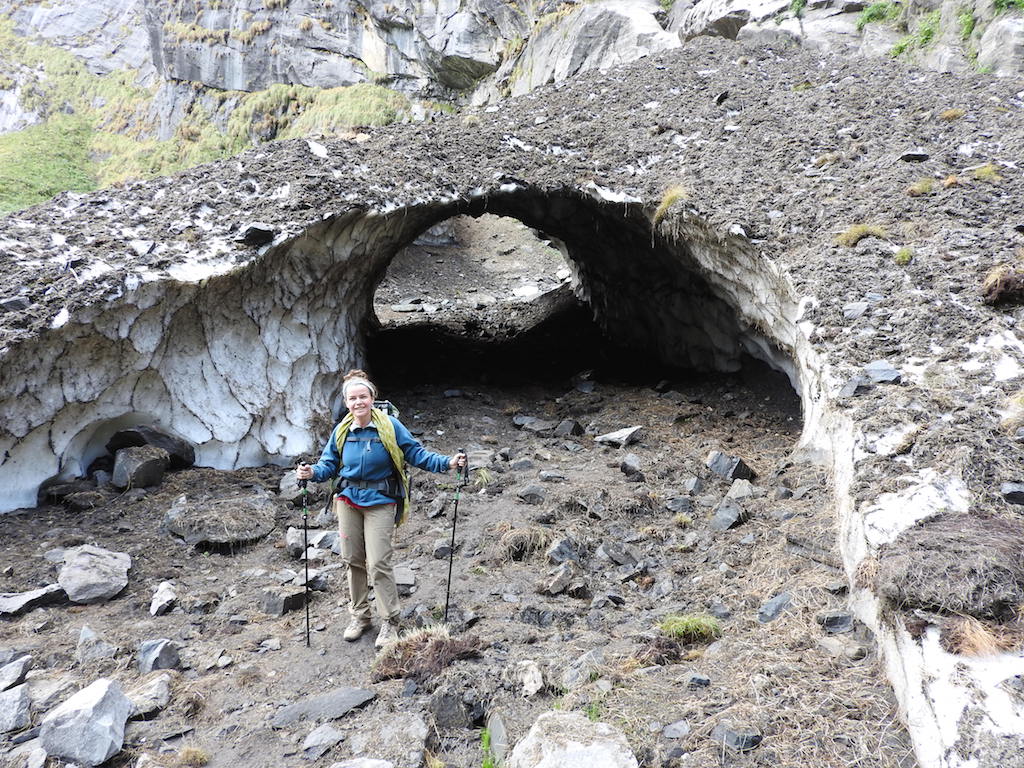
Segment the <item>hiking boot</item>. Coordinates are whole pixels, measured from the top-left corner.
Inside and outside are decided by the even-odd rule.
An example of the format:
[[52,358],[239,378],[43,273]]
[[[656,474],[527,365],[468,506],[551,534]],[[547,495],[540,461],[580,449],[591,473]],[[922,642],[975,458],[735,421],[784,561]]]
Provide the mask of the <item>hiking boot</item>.
[[369,619],[358,617],[353,617],[343,632],[343,638],[348,641],[354,641],[360,638],[365,631],[369,627],[371,623]]
[[385,619],[381,623],[379,632],[375,641],[375,648],[380,649],[388,643],[398,639],[398,627],[390,620]]

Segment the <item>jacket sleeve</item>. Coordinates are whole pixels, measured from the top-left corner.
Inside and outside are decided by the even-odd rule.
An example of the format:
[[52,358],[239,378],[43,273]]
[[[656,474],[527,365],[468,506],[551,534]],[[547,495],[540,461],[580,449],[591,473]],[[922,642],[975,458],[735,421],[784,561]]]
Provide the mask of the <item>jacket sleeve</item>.
[[335,443],[334,436],[337,426],[332,431],[317,463],[312,466],[314,482],[323,482],[333,477],[337,474],[340,463],[340,458]]
[[393,417],[389,417],[394,425],[397,443],[408,463],[418,468],[437,473],[448,472],[450,463],[450,457],[429,451],[422,446],[402,423]]

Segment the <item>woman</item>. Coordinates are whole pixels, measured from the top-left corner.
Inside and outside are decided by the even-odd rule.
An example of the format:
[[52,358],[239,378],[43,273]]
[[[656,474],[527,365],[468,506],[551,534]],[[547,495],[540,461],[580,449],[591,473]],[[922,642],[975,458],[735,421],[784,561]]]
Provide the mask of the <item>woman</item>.
[[467,465],[464,453],[449,457],[426,450],[399,420],[373,407],[377,389],[362,370],[352,370],[343,378],[343,398],[350,413],[335,427],[316,465],[300,464],[296,471],[297,479],[322,482],[336,476],[340,478],[334,507],[339,523],[343,559],[347,567],[351,619],[342,636],[349,641],[357,640],[372,625],[368,600],[368,575],[372,580],[380,627],[375,643],[377,649],[396,637],[399,606],[391,559],[393,528],[402,521],[409,502],[409,486],[405,463],[437,473]]

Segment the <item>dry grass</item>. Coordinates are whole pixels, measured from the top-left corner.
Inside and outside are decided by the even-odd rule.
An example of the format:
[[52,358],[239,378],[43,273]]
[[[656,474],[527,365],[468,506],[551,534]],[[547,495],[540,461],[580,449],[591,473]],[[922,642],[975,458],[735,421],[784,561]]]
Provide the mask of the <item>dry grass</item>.
[[840,245],[847,247],[854,247],[862,240],[868,237],[874,237],[882,239],[888,239],[887,231],[882,227],[878,225],[861,223],[850,227],[836,237],[836,242]]
[[478,637],[452,638],[447,628],[441,624],[414,630],[389,643],[379,652],[372,665],[370,678],[375,682],[397,678],[411,678],[421,682],[437,675],[456,660],[479,656],[482,644]]
[[536,525],[529,525],[517,528],[508,522],[501,522],[491,530],[496,539],[492,551],[492,557],[500,562],[508,562],[525,560],[537,553],[545,550],[552,543],[553,535],[552,530]]
[[689,191],[681,185],[675,185],[668,188],[665,192],[653,215],[652,221],[655,225],[663,218],[671,207],[681,200],[685,200],[689,198]]
[[721,636],[722,630],[720,620],[708,614],[667,615],[659,624],[660,631],[671,638],[679,640],[685,643],[702,642],[708,642]]
[[958,177],[955,175],[949,175],[943,180],[942,185],[946,189],[957,186],[960,184]]
[[943,111],[939,116],[943,121],[951,122],[960,119],[966,114],[966,110],[959,108],[951,108]]
[[924,196],[930,194],[933,190],[935,183],[935,179],[928,177],[924,177],[915,182],[908,187],[906,191],[909,196],[914,197]]
[[1008,264],[1000,264],[989,271],[982,283],[982,293],[985,302],[992,305],[1007,303],[1024,303],[1024,271]]
[[1003,180],[1002,176],[998,171],[998,167],[992,163],[975,168],[971,172],[973,177],[977,180],[989,183],[997,183]]
[[1024,426],[1024,389],[1011,396],[1007,400],[1007,409],[1003,414],[1000,423],[1002,430],[1008,434],[1014,434],[1019,429]]
[[977,657],[998,655],[1015,649],[1020,646],[1022,638],[1020,633],[1001,626],[989,624],[970,616],[954,616],[946,619],[942,624],[940,636],[940,643],[947,652],[968,656]]
[[208,763],[210,758],[208,753],[201,748],[188,746],[190,747],[184,747],[178,755],[178,764],[182,766],[188,766],[191,768],[200,768]]

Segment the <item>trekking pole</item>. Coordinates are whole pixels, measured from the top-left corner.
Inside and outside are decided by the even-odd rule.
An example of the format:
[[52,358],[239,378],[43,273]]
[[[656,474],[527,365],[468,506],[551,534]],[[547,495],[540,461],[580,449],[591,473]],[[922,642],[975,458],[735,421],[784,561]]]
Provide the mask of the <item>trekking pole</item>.
[[[459,478],[457,482],[454,501],[452,530],[450,546],[448,576],[446,586],[446,597],[443,623],[447,623],[454,552],[457,520],[457,513],[461,490],[468,480],[469,468],[467,456],[465,465],[462,469],[462,472],[457,474]],[[458,453],[465,455],[465,451],[459,448]]]
[[305,608],[306,616],[305,631],[306,645],[310,648],[310,615],[309,602],[310,594],[309,590],[308,543],[308,481],[304,479],[298,481],[298,486],[302,489],[303,505],[302,515],[303,519],[303,541],[304,547],[303,554],[305,566]]

